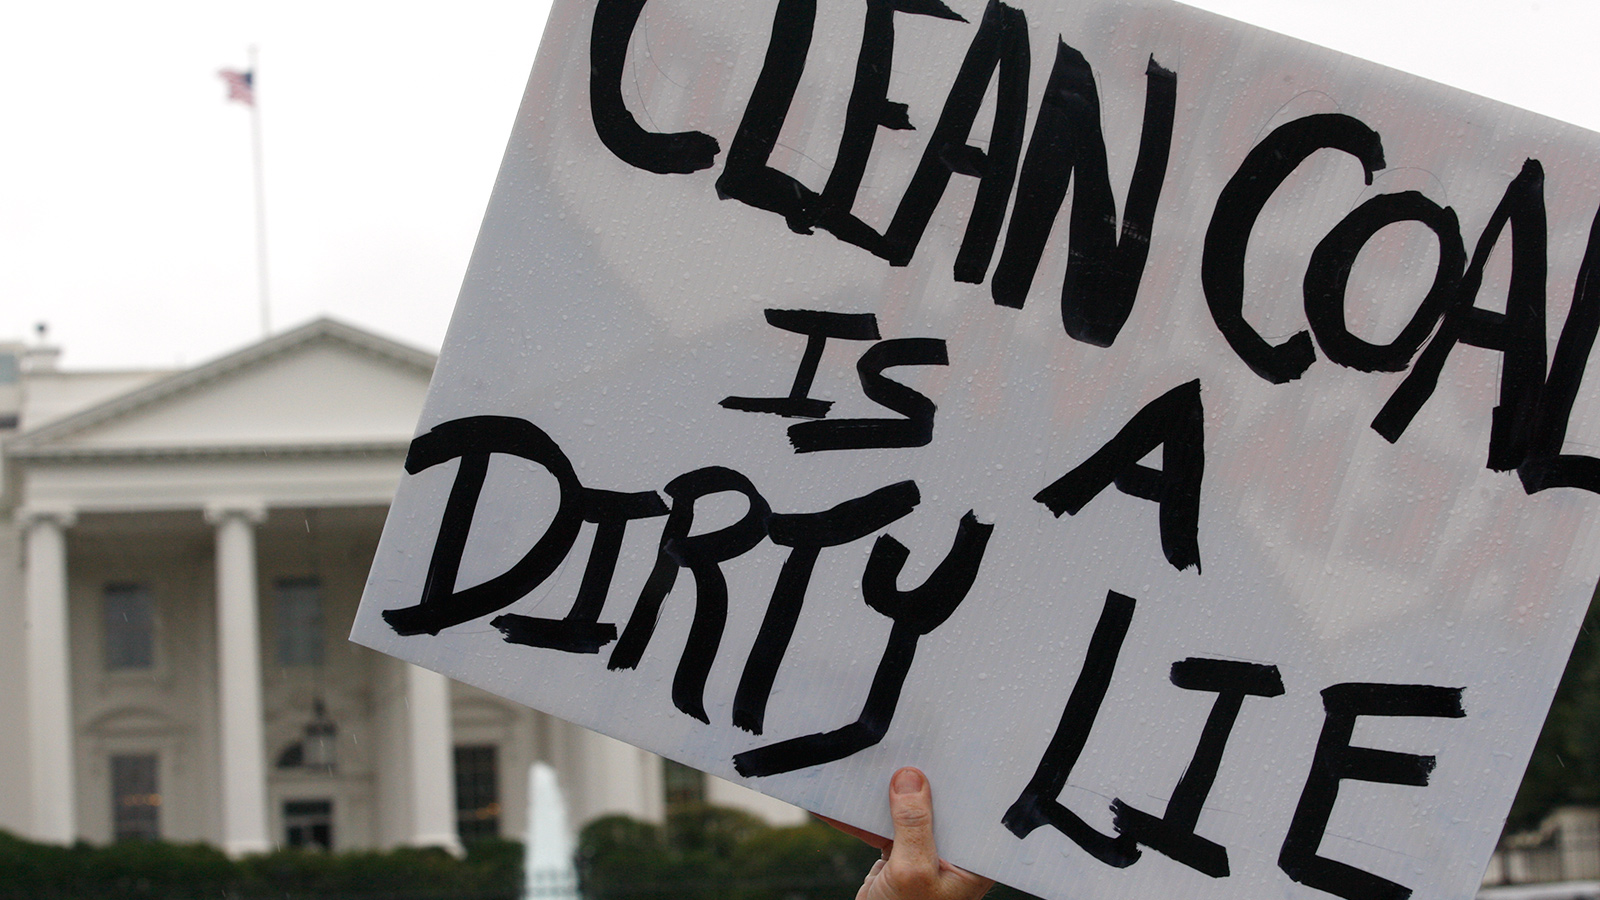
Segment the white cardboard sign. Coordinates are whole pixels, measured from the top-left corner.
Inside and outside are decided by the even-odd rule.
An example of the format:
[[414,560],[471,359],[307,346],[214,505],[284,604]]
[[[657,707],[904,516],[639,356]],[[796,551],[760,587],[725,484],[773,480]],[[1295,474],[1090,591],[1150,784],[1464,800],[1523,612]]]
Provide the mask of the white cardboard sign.
[[935,784],[940,848],[954,862],[1047,897],[1469,897],[1478,883],[1597,576],[1600,420],[1583,372],[1600,318],[1600,280],[1586,281],[1600,190],[1600,139],[1589,132],[1165,1],[984,4],[975,0],[556,0],[357,619],[354,640],[830,816],[886,833],[886,781],[897,765],[920,765]]

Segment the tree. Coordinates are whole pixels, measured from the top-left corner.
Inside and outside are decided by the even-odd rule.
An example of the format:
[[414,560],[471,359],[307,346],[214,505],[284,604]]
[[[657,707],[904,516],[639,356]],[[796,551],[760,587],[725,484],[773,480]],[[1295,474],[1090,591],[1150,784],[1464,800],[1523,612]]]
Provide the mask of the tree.
[[1592,599],[1507,821],[1507,830],[1534,828],[1552,809],[1565,804],[1600,804],[1600,600]]

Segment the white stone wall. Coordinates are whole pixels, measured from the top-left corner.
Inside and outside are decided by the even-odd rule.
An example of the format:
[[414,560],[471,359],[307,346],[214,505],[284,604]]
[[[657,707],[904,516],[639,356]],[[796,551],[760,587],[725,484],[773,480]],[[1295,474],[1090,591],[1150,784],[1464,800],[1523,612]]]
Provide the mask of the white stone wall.
[[[454,842],[453,744],[491,744],[497,748],[502,835],[525,836],[529,765],[539,759],[555,766],[576,826],[610,812],[658,822],[664,817],[660,758],[348,643],[347,635],[426,387],[431,356],[322,320],[183,373],[77,373],[28,368],[18,397],[23,431],[4,435],[0,453],[0,619],[0,751],[0,829],[48,840],[112,838],[111,756],[124,753],[157,754],[162,837],[250,850],[283,839],[282,804],[301,799],[331,799],[337,848]],[[115,581],[149,585],[156,606],[155,664],[146,670],[110,672],[105,665],[104,590]],[[279,578],[320,578],[325,603],[322,665],[279,665],[274,589]],[[319,697],[337,728],[337,770],[331,774],[275,766],[284,749],[302,737]],[[224,731],[252,743],[256,719],[226,729],[224,710],[254,710],[249,691],[222,693],[228,672],[248,678],[259,662],[259,756],[227,752]],[[799,821],[799,811],[725,782],[711,782],[709,800],[751,810],[775,822]],[[220,653],[223,622],[244,623],[230,634],[255,633],[255,659]],[[219,591],[241,609],[254,585],[254,616],[232,620],[219,614]],[[224,773],[253,770],[259,761],[262,778],[243,788]],[[30,667],[30,658],[65,666],[55,679]],[[62,641],[33,639],[57,622],[67,627]],[[40,539],[30,551],[26,523],[43,521]],[[65,565],[65,611],[54,601]],[[236,814],[264,800],[264,815]]]

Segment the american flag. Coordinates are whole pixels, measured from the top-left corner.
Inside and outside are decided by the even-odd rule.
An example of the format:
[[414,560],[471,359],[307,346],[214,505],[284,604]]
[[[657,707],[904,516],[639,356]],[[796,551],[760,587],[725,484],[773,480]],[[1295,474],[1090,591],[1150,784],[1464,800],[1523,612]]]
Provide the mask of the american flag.
[[251,106],[255,105],[253,78],[253,71],[249,70],[242,71],[231,69],[222,69],[217,74],[226,82],[228,89],[228,100],[240,102]]

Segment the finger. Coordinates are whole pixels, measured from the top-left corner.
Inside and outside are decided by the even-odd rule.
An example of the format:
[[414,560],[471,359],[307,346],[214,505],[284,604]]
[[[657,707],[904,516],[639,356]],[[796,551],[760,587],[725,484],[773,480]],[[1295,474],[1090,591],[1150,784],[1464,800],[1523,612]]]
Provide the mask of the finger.
[[828,817],[813,813],[813,816],[837,830],[860,840],[876,849],[883,851],[889,848],[893,844],[890,839],[841,822]]
[[941,860],[942,872],[948,877],[952,878],[961,884],[961,888],[955,896],[981,898],[996,884],[994,879],[985,877],[945,862]]
[[893,776],[890,789],[890,808],[894,831],[891,862],[909,872],[937,872],[940,863],[933,835],[931,790],[925,776],[917,768],[907,767],[899,770]]
[[886,862],[883,858],[875,861],[864,880],[856,896],[857,900],[866,900],[871,896],[874,883],[879,876]]

